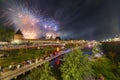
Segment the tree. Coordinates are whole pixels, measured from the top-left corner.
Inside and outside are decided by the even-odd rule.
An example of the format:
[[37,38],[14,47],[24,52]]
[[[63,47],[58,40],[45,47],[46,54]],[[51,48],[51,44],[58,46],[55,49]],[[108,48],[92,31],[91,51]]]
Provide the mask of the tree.
[[88,60],[88,56],[83,54],[81,51],[82,50],[76,50],[72,52],[66,55],[65,55],[64,59],[65,63],[64,61],[63,65],[61,65],[61,69],[62,75],[63,80],[94,80],[93,75],[94,77],[93,70],[89,61]]
[[14,34],[14,30],[10,28],[5,28],[0,26],[0,34],[3,34],[1,35],[0,36],[0,41],[11,41],[12,37],[13,39]]
[[31,79],[29,80],[56,80],[53,75],[51,71],[51,66],[50,68],[49,63],[44,63],[46,64],[43,64],[40,68],[34,69],[35,70],[31,73],[30,74],[28,77]]
[[116,77],[113,72],[112,69],[112,65],[111,61],[107,58],[105,57],[101,57],[103,58],[100,58],[96,60],[93,62],[92,61],[94,71],[94,75],[95,74],[97,78],[101,76],[99,75],[103,75],[105,79],[106,80],[119,80],[117,79],[116,78]]

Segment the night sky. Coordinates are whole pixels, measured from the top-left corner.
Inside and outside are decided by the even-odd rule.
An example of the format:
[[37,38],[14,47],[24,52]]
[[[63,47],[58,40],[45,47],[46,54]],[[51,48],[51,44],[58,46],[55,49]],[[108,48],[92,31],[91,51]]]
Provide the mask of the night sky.
[[[40,11],[40,13],[46,15],[47,17],[51,17],[58,21],[60,26],[59,27],[59,31],[64,34],[62,34],[62,37],[68,39],[68,38],[79,39],[84,39],[91,40],[95,39],[96,40],[100,40],[105,39],[111,37],[120,33],[120,23],[119,25],[120,19],[120,0],[19,0],[20,3],[24,4],[28,3],[27,4],[30,8],[34,8],[33,7]],[[1,0],[1,9],[4,9],[4,5]],[[17,3],[17,0],[13,0],[16,1]],[[8,1],[10,0],[5,0]]]

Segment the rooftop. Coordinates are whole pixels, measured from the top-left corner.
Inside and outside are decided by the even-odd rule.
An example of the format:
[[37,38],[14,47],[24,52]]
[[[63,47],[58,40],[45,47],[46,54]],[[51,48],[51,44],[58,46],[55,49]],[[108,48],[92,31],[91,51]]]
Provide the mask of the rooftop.
[[20,32],[20,28],[15,34],[23,35],[21,31]]

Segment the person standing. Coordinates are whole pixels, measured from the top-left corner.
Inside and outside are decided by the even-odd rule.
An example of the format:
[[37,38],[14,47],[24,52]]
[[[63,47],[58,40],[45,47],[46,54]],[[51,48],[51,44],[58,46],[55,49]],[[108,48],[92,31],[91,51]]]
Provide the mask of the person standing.
[[104,80],[104,77],[101,73],[99,80]]
[[0,72],[4,71],[3,70],[3,67],[0,65]]

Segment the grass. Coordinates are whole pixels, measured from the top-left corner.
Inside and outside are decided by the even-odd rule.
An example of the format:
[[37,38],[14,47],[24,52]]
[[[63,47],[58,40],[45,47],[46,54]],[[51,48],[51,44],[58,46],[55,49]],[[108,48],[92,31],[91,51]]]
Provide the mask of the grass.
[[[5,67],[11,64],[18,64],[22,62],[27,60],[31,60],[37,58],[43,57],[45,55],[46,49],[47,48],[44,48],[40,49],[24,49],[20,50],[8,51],[4,52],[6,51],[0,53],[8,54],[9,56],[5,58],[1,58],[0,61],[0,65],[4,66]],[[52,48],[49,48],[49,50],[52,50]]]

